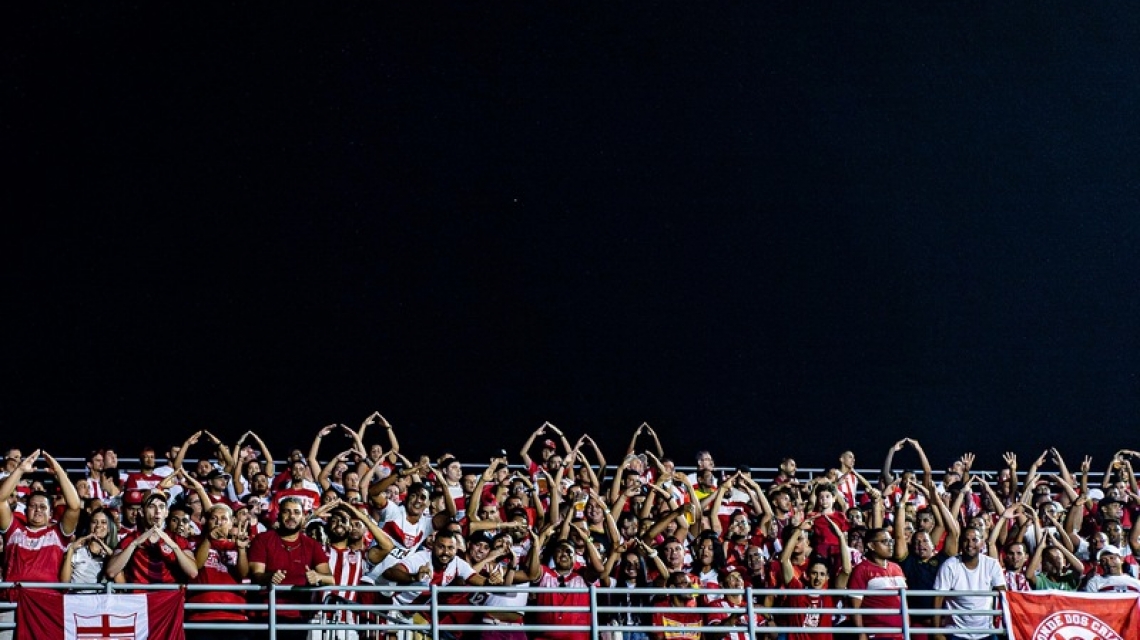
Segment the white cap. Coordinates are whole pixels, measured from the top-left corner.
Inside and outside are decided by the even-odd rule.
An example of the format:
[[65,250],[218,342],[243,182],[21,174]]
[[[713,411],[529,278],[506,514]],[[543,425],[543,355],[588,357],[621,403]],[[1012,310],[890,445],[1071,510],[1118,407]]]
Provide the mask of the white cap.
[[1098,561],[1106,554],[1110,554],[1122,557],[1123,553],[1119,547],[1109,544],[1108,544],[1098,552],[1098,556],[1097,557]]

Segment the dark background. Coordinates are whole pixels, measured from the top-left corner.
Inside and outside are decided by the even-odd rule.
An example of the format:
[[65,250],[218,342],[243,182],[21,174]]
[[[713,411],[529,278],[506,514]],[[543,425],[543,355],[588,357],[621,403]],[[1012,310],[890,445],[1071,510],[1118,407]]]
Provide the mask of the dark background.
[[668,453],[687,465],[698,448],[710,448],[720,462],[773,466],[787,453],[805,465],[829,465],[843,448],[855,449],[861,467],[878,465],[888,445],[907,435],[920,438],[939,467],[969,448],[991,469],[1008,448],[1030,457],[1056,444],[1074,467],[1087,452],[1101,470],[1112,452],[1136,442],[1140,79],[1134,6],[962,3],[846,7],[796,3],[734,7],[639,2],[578,5],[456,3],[409,9],[336,4],[288,12],[274,5],[229,8],[60,5],[5,8],[2,28],[6,337],[0,429],[5,443],[75,456],[109,442],[128,455],[144,441],[162,447],[202,427],[229,438],[254,428],[282,455],[330,421],[355,424],[377,408],[396,425],[407,453],[454,451],[468,461],[518,446],[542,420],[595,436],[615,459],[643,419],[658,428]]

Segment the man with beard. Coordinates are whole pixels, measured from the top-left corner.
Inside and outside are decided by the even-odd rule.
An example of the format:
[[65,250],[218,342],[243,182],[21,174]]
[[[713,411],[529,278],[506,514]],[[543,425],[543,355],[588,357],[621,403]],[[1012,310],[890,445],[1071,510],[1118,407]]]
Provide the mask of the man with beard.
[[[937,537],[925,528],[919,528],[914,532],[908,546],[904,526],[895,527],[894,536],[895,542],[893,559],[902,568],[909,589],[926,591],[934,589],[934,584],[940,569],[947,560],[957,554],[959,546],[959,525],[942,500],[934,500],[933,509],[938,509],[947,528],[947,536],[942,550],[936,552]],[[908,609],[919,610],[936,608],[934,596],[907,595]],[[912,486],[904,488],[896,506],[895,523],[905,523],[905,512],[912,495]],[[911,620],[914,626],[928,627],[934,624],[933,614],[912,614]]]
[[[313,515],[318,518],[327,515],[326,529],[327,541],[322,547],[329,559],[329,565],[334,584],[342,586],[355,586],[360,584],[367,563],[378,564],[386,558],[394,548],[393,540],[364,514],[348,502],[338,501],[321,506]],[[339,590],[329,592],[329,598],[340,603],[355,603],[359,592],[354,590]],[[329,621],[354,624],[355,616],[350,612],[338,610],[325,618]],[[376,544],[367,550],[363,548],[364,530],[370,531]],[[356,632],[348,632],[351,637]]]
[[652,621],[653,626],[667,629],[665,631],[652,633],[653,640],[701,640],[702,632],[688,630],[689,627],[699,627],[704,625],[704,614],[697,612],[692,612],[684,610],[697,607],[690,575],[679,571],[669,574],[666,583],[666,588],[683,590],[673,594],[655,605]]
[[[560,591],[547,591],[535,594],[536,603],[540,606],[551,608],[535,614],[535,622],[542,625],[559,626],[589,626],[591,617],[588,612],[572,611],[568,608],[588,606],[590,602],[590,596],[588,592],[578,590],[587,588],[590,584],[576,567],[576,548],[574,542],[567,538],[556,541],[553,551],[553,568],[543,565],[541,556],[545,540],[554,530],[550,529],[543,533],[541,538],[535,541],[532,552],[528,558],[525,578],[536,586]],[[576,527],[569,527],[570,534],[579,537],[589,558],[586,568],[596,573],[601,564],[596,548],[589,542],[588,536]],[[544,631],[533,634],[533,640],[585,640],[590,634],[586,631]]]
[[[383,578],[396,585],[418,585],[423,587],[422,591],[399,591],[394,594],[393,603],[399,605],[421,605],[430,599],[430,585],[444,586],[451,585],[461,586],[467,584],[479,586],[486,584],[486,578],[476,573],[466,561],[458,557],[457,533],[445,528],[435,532],[430,549],[422,549],[400,560],[384,571]],[[417,624],[427,624],[428,620],[417,612],[410,620]],[[403,622],[391,611],[389,616]],[[441,632],[440,637],[450,637],[449,633]]]
[[[249,553],[249,563],[252,582],[262,585],[280,585],[303,586],[330,585],[335,583],[329,565],[327,556],[320,544],[302,531],[305,521],[304,506],[300,498],[290,497],[278,504],[278,528],[258,535],[251,546]],[[284,591],[277,594],[277,605],[302,604],[308,602],[311,594],[303,591]],[[286,623],[296,623],[301,621],[305,615],[303,611],[278,608],[277,620]],[[305,639],[308,631],[289,631],[277,630],[277,637],[283,639]]]
[[1025,575],[1025,567],[1029,558],[1025,543],[1021,541],[1014,541],[1007,544],[1004,550],[1004,573],[1007,589],[1011,591],[1030,591],[1031,587]]
[[139,459],[140,461],[141,471],[128,474],[125,486],[125,490],[136,489],[146,492],[156,488],[164,477],[155,473],[156,456],[153,447],[147,446],[142,449]]
[[[1006,591],[1004,574],[998,561],[982,552],[987,537],[980,529],[968,526],[962,537],[960,554],[947,560],[940,569],[934,585],[934,590],[973,591]],[[935,596],[935,608],[940,609],[944,606],[952,612],[948,628],[956,630],[970,628],[989,628],[993,626],[993,617],[985,615],[972,615],[963,612],[995,608],[994,598],[987,596],[958,596],[949,597]],[[949,636],[955,639],[977,640],[989,638],[990,634],[956,634]],[[935,628],[941,627],[943,615],[935,616]]]
[[142,526],[139,531],[130,533],[121,540],[118,549],[106,565],[106,576],[118,582],[124,582],[148,584],[184,582],[194,579],[198,573],[197,563],[189,551],[189,542],[181,536],[172,537],[166,530],[167,505],[163,493],[153,493],[144,498]]
[[1124,572],[1123,555],[1123,550],[1116,546],[1109,544],[1099,551],[1098,558],[1104,575],[1095,575],[1089,579],[1083,590],[1087,592],[1112,593],[1140,593],[1140,581]]
[[321,493],[320,488],[313,482],[307,479],[308,465],[302,460],[293,460],[290,464],[290,471],[291,475],[286,486],[273,493],[271,511],[279,510],[284,500],[292,498],[298,500],[305,514],[311,513],[315,506],[320,503]]

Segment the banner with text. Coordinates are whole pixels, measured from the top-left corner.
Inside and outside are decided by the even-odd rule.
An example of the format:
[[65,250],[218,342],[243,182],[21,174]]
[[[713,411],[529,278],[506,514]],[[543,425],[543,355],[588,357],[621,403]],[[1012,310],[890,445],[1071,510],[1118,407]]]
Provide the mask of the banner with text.
[[1140,640],[1140,607],[1137,594],[1089,594],[1058,591],[1038,592],[1006,592],[1005,597],[1005,616],[1011,640]]

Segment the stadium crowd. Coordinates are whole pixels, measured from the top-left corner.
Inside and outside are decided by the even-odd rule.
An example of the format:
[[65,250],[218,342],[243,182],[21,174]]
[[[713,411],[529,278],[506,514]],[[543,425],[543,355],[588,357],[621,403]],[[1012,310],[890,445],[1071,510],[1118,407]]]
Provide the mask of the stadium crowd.
[[[1055,448],[1035,456],[1023,476],[1015,453],[1006,453],[992,481],[975,472],[971,452],[952,460],[936,484],[928,457],[917,439],[902,439],[887,451],[882,470],[872,481],[857,472],[852,451],[840,452],[836,468],[809,480],[798,477],[795,459],[784,457],[771,481],[754,478],[749,468],[718,469],[710,452],[697,452],[695,474],[680,473],[650,425],[639,426],[614,467],[588,434],[573,442],[556,426],[545,422],[525,439],[513,470],[505,454],[473,469],[449,454],[412,460],[402,455],[395,429],[377,412],[356,429],[334,424],[320,429],[307,451],[293,449],[280,469],[261,436],[248,431],[231,447],[205,430],[164,451],[164,466],[151,446],[139,452],[139,469],[121,469],[112,447],[92,452],[80,477],[71,477],[48,452],[7,449],[0,478],[3,579],[8,582],[253,584],[258,585],[416,585],[424,590],[385,592],[332,591],[328,598],[339,603],[414,605],[428,598],[428,585],[583,587],[592,584],[635,588],[604,603],[628,607],[606,623],[663,627],[653,640],[701,639],[694,626],[743,625],[742,591],[727,596],[701,592],[710,589],[811,589],[809,593],[756,596],[761,607],[846,609],[847,615],[796,613],[756,618],[757,626],[894,628],[902,616],[859,614],[862,609],[899,609],[898,588],[965,591],[1049,589],[1140,592],[1136,557],[1140,552],[1140,495],[1131,462],[1139,453],[1123,449],[1109,461],[1101,484],[1089,487],[1091,458],[1084,457],[1075,477]],[[550,609],[524,614],[529,593],[521,589],[461,595],[464,603],[495,608],[484,613],[448,613],[445,622],[485,625],[485,640],[584,640],[585,632],[522,632],[522,622],[553,626],[589,624],[589,615],[565,609],[588,601],[587,593],[539,591],[530,602]],[[961,628],[990,627],[992,619],[969,612],[995,606],[989,597],[914,597],[910,623],[951,638]],[[425,622],[396,608],[382,617],[335,610],[317,614],[325,621]],[[258,593],[191,591],[190,601],[202,604],[248,604]],[[246,621],[257,616],[237,609],[194,610],[187,621]],[[252,638],[246,631],[189,631],[188,638]],[[919,470],[895,472],[894,457],[909,449]],[[310,602],[310,591],[281,591],[277,602]],[[830,589],[883,590],[863,597],[838,597]],[[668,597],[637,592],[652,586],[686,589]],[[280,610],[279,621],[310,619],[311,612]],[[788,634],[789,640],[830,640],[830,634]],[[699,604],[724,613],[687,612]],[[626,640],[648,640],[647,634],[625,632]]]

